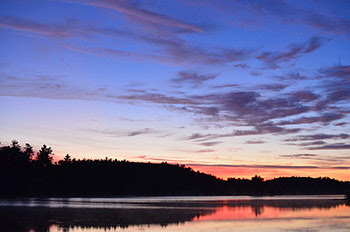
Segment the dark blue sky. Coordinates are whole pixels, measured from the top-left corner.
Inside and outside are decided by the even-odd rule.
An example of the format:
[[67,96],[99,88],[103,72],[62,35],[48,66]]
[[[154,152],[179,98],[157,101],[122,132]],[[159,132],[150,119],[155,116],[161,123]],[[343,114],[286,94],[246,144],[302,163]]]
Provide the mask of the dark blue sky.
[[53,147],[58,158],[68,153],[77,158],[102,158],[106,156],[137,161],[178,162],[224,177],[258,174],[268,177],[279,175],[323,175],[350,180],[350,143],[349,139],[350,85],[350,1],[178,1],[46,0],[6,1],[0,2],[0,90],[1,126],[0,141],[5,144],[16,138],[22,143],[29,142],[38,148],[43,142]]

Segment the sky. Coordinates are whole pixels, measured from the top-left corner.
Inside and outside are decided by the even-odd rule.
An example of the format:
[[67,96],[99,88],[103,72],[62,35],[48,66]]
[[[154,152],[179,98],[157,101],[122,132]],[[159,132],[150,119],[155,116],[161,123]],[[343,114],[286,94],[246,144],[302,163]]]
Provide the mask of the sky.
[[269,1],[149,0],[145,1],[91,0],[1,0],[0,5],[0,142],[5,145],[15,138],[20,144],[29,143],[38,150],[44,143],[53,148],[56,161],[68,153],[75,158],[108,158],[141,162],[164,162],[184,164],[196,170],[213,174],[221,178],[238,177],[249,178],[257,174],[267,179],[280,176],[325,176],[350,181],[350,0],[329,1],[322,0],[292,1],[273,0]]

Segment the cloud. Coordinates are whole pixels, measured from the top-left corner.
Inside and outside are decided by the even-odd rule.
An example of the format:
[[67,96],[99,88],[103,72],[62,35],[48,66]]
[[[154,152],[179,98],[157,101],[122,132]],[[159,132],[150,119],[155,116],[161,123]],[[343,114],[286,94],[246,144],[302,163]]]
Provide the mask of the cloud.
[[213,142],[206,142],[200,143],[200,145],[205,146],[214,146],[219,144],[223,142],[215,141],[211,141]]
[[263,74],[261,72],[257,71],[252,71],[249,73],[253,76],[257,76],[255,77],[260,76]]
[[[189,140],[200,141],[200,142],[214,139],[223,138],[242,136],[256,135],[269,134],[283,134],[296,133],[300,131],[302,129],[296,128],[290,128],[292,129],[287,128],[279,127],[269,124],[257,124],[254,129],[248,130],[235,130],[231,133],[217,134],[205,134],[195,133],[190,136],[184,138],[184,140]],[[253,144],[264,143],[263,141],[250,141],[251,143],[249,144]]]
[[273,76],[273,77],[282,81],[288,80],[292,81],[305,80],[310,78],[305,77],[307,76],[302,75],[298,72],[293,72],[283,75],[279,75]]
[[204,30],[200,26],[182,21],[182,20],[172,18],[166,15],[162,14],[149,10],[141,8],[137,5],[132,2],[122,1],[98,0],[99,1],[93,0],[88,1],[74,0],[66,0],[66,2],[74,3],[96,7],[105,8],[115,10],[125,14],[131,21],[138,24],[147,25],[158,28],[167,27],[173,28],[180,32],[201,32]]
[[345,35],[349,37],[350,33],[348,29],[350,25],[350,20],[346,18],[343,18],[337,14],[333,15],[323,14],[309,8],[302,8],[291,2],[276,0],[272,0],[268,1],[233,1],[229,3],[225,3],[224,6],[220,6],[220,3],[214,2],[212,4],[224,12],[231,14],[234,12],[238,19],[235,21],[242,22],[235,25],[245,27],[254,25],[261,28],[261,21],[266,21],[266,20],[282,22],[283,24],[296,25],[300,26],[301,25],[316,29],[327,34],[338,35]]
[[258,85],[259,89],[264,89],[272,91],[280,91],[288,87],[290,85],[284,84],[261,84],[263,85]]
[[336,35],[343,34],[348,36],[350,35],[348,30],[347,30],[350,26],[350,20],[348,19],[327,17],[327,16],[315,13],[314,13],[307,16],[305,16],[305,22],[306,22],[310,25],[315,28],[318,28],[322,30],[327,33]]
[[280,63],[284,63],[289,62],[304,55],[313,51],[314,51],[319,48],[325,43],[326,39],[319,37],[311,37],[307,42],[303,43],[295,43],[291,44],[287,47],[285,51],[279,52],[264,52],[262,53],[258,56],[256,58],[266,64],[272,67]]
[[203,149],[195,151],[197,153],[206,153],[215,152],[215,150],[211,149]]
[[67,21],[63,24],[46,24],[35,22],[30,20],[17,17],[7,16],[0,16],[0,27],[5,28],[9,28],[13,30],[19,31],[23,31],[31,33],[39,34],[52,37],[68,37],[82,33],[77,26],[78,21],[72,19]]
[[249,65],[244,63],[241,63],[239,64],[232,65],[235,67],[238,68],[247,69],[251,67]]
[[200,139],[207,138],[212,136],[212,134],[206,134],[204,135],[199,133],[196,133],[192,134],[192,135],[185,138],[185,140],[195,140]]
[[320,77],[334,77],[345,78],[349,78],[350,76],[350,65],[338,65],[340,66],[335,66],[324,68],[319,69],[318,71],[320,74],[319,78]]
[[94,55],[98,57],[102,56],[127,58],[139,61],[148,62],[153,61],[161,63],[180,65],[191,63],[192,64],[197,64],[222,65],[241,60],[247,59],[253,51],[251,50],[239,50],[224,48],[212,48],[208,47],[204,48],[191,46],[187,45],[185,41],[182,42],[175,45],[165,44],[155,44],[159,47],[156,51],[145,53],[140,53],[128,51],[123,51],[119,49],[100,47],[93,47],[77,48],[76,46],[72,46],[65,44],[61,46],[77,52]]
[[326,142],[322,141],[314,141],[312,142],[306,142],[298,144],[298,146],[306,146],[321,145],[326,144]]
[[258,140],[249,140],[244,143],[246,144],[264,144],[265,142],[266,141]]
[[211,87],[215,89],[216,88],[220,89],[223,88],[234,88],[239,86],[236,84],[224,84],[222,85],[216,85]]
[[[98,87],[92,90],[84,89],[78,90],[59,79],[38,81],[40,77],[36,77],[30,82],[22,78],[14,76],[12,77],[2,78],[2,84],[0,88],[0,95],[7,96],[29,96],[56,99],[79,99],[88,100],[111,101],[121,100],[125,103],[133,103],[137,102],[146,104],[163,106],[165,109],[186,112],[198,116],[202,116],[201,120],[208,122],[220,123],[223,125],[238,126],[230,133],[204,134],[197,133],[185,138],[185,140],[208,141],[214,139],[240,136],[261,135],[265,134],[280,135],[291,134],[301,132],[301,128],[290,128],[289,125],[296,125],[308,123],[320,123],[325,126],[332,122],[345,117],[346,112],[330,112],[315,116],[308,116],[298,117],[288,120],[280,120],[286,117],[295,116],[315,110],[314,108],[307,105],[310,101],[318,101],[318,96],[312,92],[304,91],[300,91],[289,93],[283,93],[276,95],[269,95],[269,93],[254,91],[217,91],[195,95],[188,95],[185,93],[161,93],[157,91],[149,91],[145,89],[135,89],[129,90],[124,94],[113,94],[111,89],[100,91]],[[341,139],[349,138],[347,134],[333,135],[318,134],[314,135],[305,135],[285,140],[288,142],[330,139],[328,138]],[[195,79],[198,79],[200,75],[202,79],[207,79],[209,75],[201,74],[196,74]],[[319,144],[304,144],[305,146],[318,145],[323,145]],[[245,129],[236,128],[244,125]],[[136,135],[145,131],[135,132]]]
[[270,134],[285,134],[296,133],[302,130],[299,128],[285,128],[273,125],[265,124],[259,124],[257,125],[256,125],[254,130],[238,130],[233,133],[232,136],[244,136],[251,135]]
[[97,100],[98,96],[97,91],[87,90],[83,90],[77,86],[77,87],[68,84],[67,79],[64,75],[39,75],[35,74],[18,76],[4,74],[0,74],[0,96],[18,96],[43,98],[52,99],[61,99],[65,100],[72,99],[93,100]]
[[298,128],[284,128],[268,121],[274,119],[301,114],[309,111],[309,107],[302,104],[296,99],[291,96],[270,98],[263,98],[258,92],[252,91],[230,91],[228,92],[220,92],[198,95],[183,95],[179,96],[148,92],[144,93],[116,96],[116,98],[126,100],[152,103],[157,104],[163,104],[167,109],[178,110],[211,117],[217,117],[222,122],[234,122],[235,124],[248,125],[255,128],[252,130],[238,130],[228,136],[252,135],[274,133],[278,134],[293,133],[300,131]]
[[145,92],[147,93],[142,93],[134,95],[129,95],[109,96],[111,97],[132,101],[143,101],[148,102],[161,104],[182,105],[195,105],[200,104],[195,101],[185,97],[182,97],[168,96],[164,94],[156,93],[151,93]]
[[278,156],[281,158],[298,159],[311,160],[320,161],[335,162],[337,163],[347,161],[345,160],[350,160],[350,157],[348,156],[323,156],[315,154],[292,154],[288,155],[282,155]]
[[285,125],[302,124],[319,123],[323,123],[324,125],[328,125],[330,122],[338,120],[344,118],[345,116],[344,114],[336,113],[325,113],[319,116],[306,117],[306,116],[298,118],[291,120],[285,120],[275,123],[278,125]]
[[350,137],[349,135],[344,133],[338,134],[331,134],[317,133],[319,134],[302,135],[296,136],[296,137],[284,140],[285,141],[289,142],[300,141],[316,140],[333,139],[346,139]]
[[319,98],[319,95],[316,94],[310,91],[302,90],[298,91],[296,91],[287,95],[289,95],[295,99],[297,101],[306,102],[310,102],[315,100]]
[[310,147],[307,149],[312,150],[337,150],[350,149],[350,144],[336,143],[338,144],[333,144],[321,146],[315,147]]
[[225,64],[230,64],[233,62],[241,61],[246,59],[250,57],[253,51],[248,49],[238,49],[218,47],[214,47],[206,46],[205,48],[197,46],[191,46],[185,43],[178,46],[166,46],[162,52],[168,57],[176,64],[184,64],[189,62],[193,64],[208,64],[212,65]]
[[155,133],[155,131],[154,130],[149,128],[147,128],[140,130],[136,131],[132,131],[127,133],[126,136],[136,136],[146,134]]
[[77,20],[72,19],[68,20],[64,23],[56,23],[52,24],[40,22],[36,22],[31,20],[18,17],[6,16],[0,17],[0,27],[52,37],[64,39],[73,37],[83,39],[98,35],[119,38],[123,38],[144,44],[149,45],[150,52],[146,53],[140,53],[132,51],[126,51],[113,47],[77,47],[76,45],[64,44],[61,46],[77,52],[99,56],[122,57],[142,61],[149,61],[174,64],[182,64],[186,63],[201,64],[226,64],[247,59],[254,50],[242,49],[237,49],[222,47],[212,47],[208,46],[202,47],[198,45],[194,46],[190,43],[180,38],[171,31],[166,31],[170,28],[165,28],[166,33],[155,34],[147,28],[138,28],[128,27],[127,29],[107,28],[94,25],[87,25]]
[[156,134],[160,132],[150,128],[139,129],[141,130],[130,131],[114,130],[110,130],[94,129],[88,128],[90,129],[81,129],[84,131],[96,133],[100,134],[105,135],[116,137],[132,137],[147,134]]
[[336,126],[343,126],[348,124],[350,123],[344,122],[340,122],[338,123],[333,124]]
[[305,158],[316,157],[319,155],[313,154],[293,154],[289,155],[281,155],[278,157],[287,158]]
[[182,72],[178,72],[178,77],[171,80],[173,83],[182,84],[186,84],[199,85],[209,80],[215,79],[217,76],[217,74],[199,74],[196,72],[192,72],[180,71]]
[[322,88],[324,97],[322,101],[319,101],[316,107],[320,110],[330,109],[334,111],[335,110],[346,112],[349,112],[349,107],[346,103],[350,100],[350,70],[349,66],[335,66],[331,67],[327,67],[319,69],[317,78],[319,79],[319,88]]

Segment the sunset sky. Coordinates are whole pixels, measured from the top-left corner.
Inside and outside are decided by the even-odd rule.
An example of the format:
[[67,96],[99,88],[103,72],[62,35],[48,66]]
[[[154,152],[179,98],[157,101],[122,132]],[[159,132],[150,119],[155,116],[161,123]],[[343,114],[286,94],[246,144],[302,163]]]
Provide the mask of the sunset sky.
[[221,177],[250,177],[258,174],[268,179],[279,176],[326,176],[350,181],[350,0],[329,1],[324,0],[290,1],[275,0],[267,1],[216,1],[174,0],[170,1],[68,0],[1,0],[0,5],[0,143],[6,145],[15,138],[22,144],[28,142],[38,149],[44,143],[53,148],[56,161],[68,153],[75,158],[101,158],[108,157],[133,161],[178,163]]

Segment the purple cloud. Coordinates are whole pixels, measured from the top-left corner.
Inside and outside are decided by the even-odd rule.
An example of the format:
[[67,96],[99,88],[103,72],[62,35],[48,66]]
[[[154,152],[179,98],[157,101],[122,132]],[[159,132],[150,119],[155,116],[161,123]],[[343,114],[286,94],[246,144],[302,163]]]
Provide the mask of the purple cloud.
[[[301,8],[290,2],[279,0],[271,0],[267,1],[233,1],[229,3],[225,3],[223,6],[216,2],[211,3],[223,11],[232,14],[232,12],[239,13],[243,12],[243,16],[250,15],[249,20],[245,20],[245,17],[241,16],[241,21],[248,21],[249,25],[253,25],[261,27],[260,21],[271,18],[275,21],[283,22],[284,24],[299,25],[303,25],[318,29],[324,33],[336,35],[350,35],[348,28],[350,27],[350,20],[346,18],[342,18],[337,15],[328,15],[315,12],[314,10]],[[247,26],[247,23],[242,23],[241,26]]]
[[292,154],[290,155],[282,155],[278,156],[281,158],[298,159],[310,160],[319,161],[336,162],[342,162],[346,161],[350,159],[350,157],[346,156],[323,156],[315,154]]
[[319,95],[316,94],[310,91],[302,90],[298,91],[296,91],[287,95],[289,95],[298,101],[305,102],[310,102],[315,100],[319,98]]
[[273,77],[282,81],[287,80],[293,81],[304,80],[308,79],[307,77],[302,75],[298,72],[293,72],[289,73],[285,75],[281,75],[273,76]]
[[219,144],[223,142],[215,141],[211,141],[213,142],[206,142],[200,143],[200,145],[205,146],[214,146]]
[[303,124],[318,123],[322,123],[325,125],[327,125],[333,121],[335,121],[344,118],[345,116],[344,114],[336,113],[325,113],[319,116],[306,117],[303,117],[298,118],[291,120],[284,120],[277,123],[275,124],[280,125],[284,125]]
[[235,67],[238,68],[247,69],[251,67],[247,64],[243,63],[239,64],[232,65]]
[[265,142],[266,141],[258,140],[249,140],[244,143],[246,144],[264,144]]
[[206,153],[215,152],[215,150],[211,149],[203,149],[195,151],[197,153]]
[[322,146],[314,147],[310,147],[307,149],[312,150],[337,150],[350,149],[350,144],[336,143],[338,144],[331,144]]
[[131,21],[138,24],[149,25],[155,27],[170,27],[175,29],[181,32],[200,32],[204,30],[199,26],[176,19],[169,17],[169,16],[152,11],[138,7],[137,5],[132,2],[122,1],[100,0],[96,1],[96,0],[85,1],[77,0],[66,0],[66,2],[74,3],[91,6],[110,9],[118,11],[125,14]]
[[272,91],[280,91],[288,87],[290,85],[284,84],[263,84],[258,86],[259,88],[260,89],[264,89]]
[[129,132],[125,135],[130,136],[136,136],[140,135],[153,133],[155,132],[154,130],[149,128],[144,128],[146,129],[135,131]]
[[316,140],[333,139],[348,139],[350,136],[350,135],[342,133],[343,134],[328,134],[321,133],[317,134],[305,135],[300,135],[296,137],[284,140],[285,141],[289,142],[300,141]]
[[38,23],[30,20],[17,17],[5,16],[0,16],[0,27],[5,28],[9,28],[18,31],[22,31],[54,37],[68,37],[79,34],[84,33],[78,29],[77,24],[77,20],[67,20],[65,24],[48,24]]
[[199,74],[196,72],[192,72],[180,71],[182,72],[178,72],[178,77],[171,80],[173,82],[179,84],[186,84],[186,83],[194,85],[199,85],[209,80],[215,79],[217,76],[217,74]]
[[279,52],[264,52],[262,53],[258,56],[256,58],[266,64],[272,67],[280,63],[284,63],[289,62],[304,55],[313,51],[314,51],[319,48],[325,43],[326,39],[319,37],[311,37],[308,42],[296,44],[297,43],[295,43],[288,46],[285,51]]
[[318,72],[320,73],[320,77],[332,77],[349,78],[350,76],[350,65],[338,65],[340,66],[335,66],[324,68],[319,69]]

